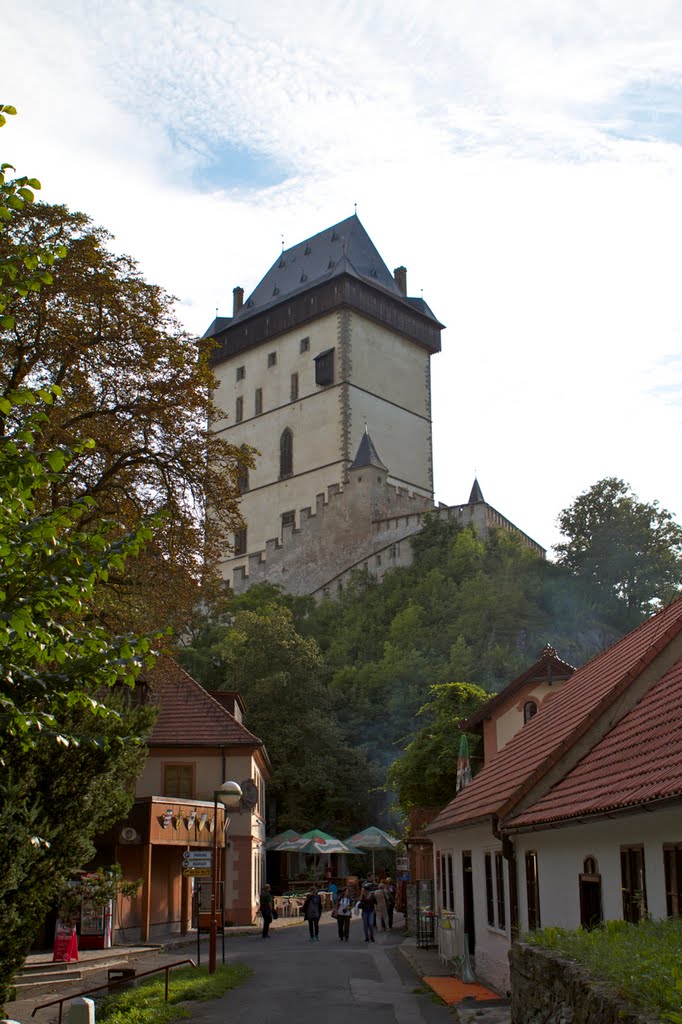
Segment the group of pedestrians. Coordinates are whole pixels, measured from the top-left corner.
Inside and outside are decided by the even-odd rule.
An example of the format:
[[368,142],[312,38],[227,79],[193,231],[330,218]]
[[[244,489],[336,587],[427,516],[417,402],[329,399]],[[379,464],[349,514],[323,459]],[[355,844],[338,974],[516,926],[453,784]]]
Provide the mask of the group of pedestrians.
[[[342,888],[335,897],[332,913],[337,922],[339,941],[349,942],[351,920],[354,914],[361,917],[366,942],[375,942],[374,935],[376,930],[386,931],[392,929],[395,903],[395,889],[390,876],[377,884],[373,875],[369,875],[361,887],[359,899],[354,898],[349,887]],[[308,925],[310,942],[319,941],[319,925],[323,910],[322,899],[316,887],[312,887],[306,897],[302,909],[302,914]],[[262,939],[269,938],[269,930],[274,914],[273,903],[270,887],[267,883],[261,892],[260,901],[260,910],[262,918]]]

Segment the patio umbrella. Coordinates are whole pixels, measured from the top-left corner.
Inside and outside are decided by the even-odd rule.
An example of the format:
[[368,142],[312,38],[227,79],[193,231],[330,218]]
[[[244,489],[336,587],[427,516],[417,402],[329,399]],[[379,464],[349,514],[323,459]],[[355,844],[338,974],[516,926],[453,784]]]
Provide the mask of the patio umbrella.
[[287,830],[266,840],[266,850],[275,850],[280,843],[293,839],[297,839],[300,838],[300,834],[292,829],[287,829]]
[[273,848],[282,852],[314,853],[314,874],[316,874],[317,866],[317,859],[320,854],[343,853],[357,852],[340,840],[325,833],[320,830],[314,829],[296,839],[285,840]]
[[372,873],[375,874],[375,851],[378,849],[395,849],[399,844],[399,840],[375,826],[371,826],[351,836],[344,842],[364,850],[371,850],[372,854]]

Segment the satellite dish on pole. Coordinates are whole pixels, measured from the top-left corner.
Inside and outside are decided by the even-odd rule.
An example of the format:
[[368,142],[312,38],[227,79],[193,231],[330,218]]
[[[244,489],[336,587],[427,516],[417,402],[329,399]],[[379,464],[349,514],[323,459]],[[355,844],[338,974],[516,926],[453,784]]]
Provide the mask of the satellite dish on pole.
[[248,779],[240,783],[242,791],[242,800],[246,807],[252,808],[258,803],[258,789],[255,783],[250,779]]

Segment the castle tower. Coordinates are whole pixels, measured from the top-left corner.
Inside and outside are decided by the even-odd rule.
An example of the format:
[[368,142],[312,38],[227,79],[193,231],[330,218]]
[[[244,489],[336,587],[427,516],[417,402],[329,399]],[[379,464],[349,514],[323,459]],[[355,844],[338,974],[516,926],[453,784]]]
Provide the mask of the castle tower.
[[388,483],[421,497],[425,504],[433,500],[430,356],[440,350],[441,325],[422,298],[407,297],[405,267],[398,268],[392,276],[356,215],[282,252],[245,303],[242,289],[235,287],[233,317],[218,317],[204,335],[215,340],[212,362],[219,384],[215,400],[226,416],[213,426],[236,445],[249,444],[260,452],[242,496],[242,511],[247,524],[246,534],[235,538],[235,552],[226,554],[222,573],[230,580],[235,569],[247,564],[248,555],[265,550],[267,543],[298,527],[301,508],[315,507],[318,494],[327,495],[348,483],[351,467],[368,429],[382,454]]

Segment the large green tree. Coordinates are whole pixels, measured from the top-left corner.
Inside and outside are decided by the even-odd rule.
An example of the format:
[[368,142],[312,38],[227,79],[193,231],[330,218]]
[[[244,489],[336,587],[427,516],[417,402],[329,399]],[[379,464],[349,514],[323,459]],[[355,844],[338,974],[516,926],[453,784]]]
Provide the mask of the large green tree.
[[236,599],[226,621],[207,623],[205,631],[196,631],[192,647],[181,653],[181,659],[191,673],[209,689],[239,690],[247,706],[246,726],[264,741],[274,770],[270,787],[269,825],[277,831],[292,827],[303,831],[314,826],[337,834],[351,832],[367,822],[370,789],[379,781],[358,741],[343,730],[324,680],[324,666],[316,641],[299,635],[285,597],[252,608],[254,597]]
[[608,477],[599,481],[582,494],[558,516],[558,525],[566,539],[556,545],[559,563],[609,597],[614,597],[633,613],[642,614],[672,599],[682,589],[682,529],[670,513],[656,502],[648,503],[640,501],[629,485],[619,478]]
[[21,285],[5,303],[5,320],[0,323],[0,396],[22,387],[36,388],[58,383],[65,399],[51,408],[40,442],[47,447],[73,446],[84,436],[95,440],[94,448],[80,449],[72,461],[68,478],[52,489],[49,502],[55,507],[89,495],[93,501],[82,522],[103,517],[118,522],[123,533],[142,517],[163,509],[167,513],[154,541],[130,573],[113,587],[109,607],[121,620],[139,624],[181,624],[196,596],[196,582],[208,576],[240,525],[238,480],[251,452],[231,445],[209,428],[211,418],[217,414],[210,398],[214,382],[206,350],[180,326],[174,311],[174,300],[163,289],[144,280],[133,258],[111,252],[111,236],[82,213],[69,211],[65,206],[26,202],[22,202],[0,235],[0,264],[26,267],[32,253],[67,252],[50,270],[51,284],[39,289]]
[[[454,796],[457,765],[461,739],[460,723],[468,718],[490,698],[487,692],[472,684],[453,682],[431,686],[430,699],[419,709],[418,716],[424,723],[402,754],[390,767],[387,776],[387,785],[395,792],[399,806],[405,815],[414,806],[441,808]],[[478,763],[475,737],[469,737],[469,744],[472,766],[476,767]]]
[[[47,443],[42,434],[61,390],[55,383],[37,389],[8,388],[0,398],[0,669],[0,903],[3,909],[0,933],[0,1004],[6,1000],[12,977],[30,947],[37,926],[68,875],[91,857],[94,832],[122,816],[132,801],[131,778],[139,771],[143,756],[141,742],[155,715],[148,709],[130,709],[120,693],[153,658],[150,637],[110,634],[96,621],[101,591],[111,578],[121,574],[128,555],[139,553],[152,536],[148,525],[125,534],[118,523],[91,519],[95,499],[53,502],[53,492],[70,492],[69,468],[93,445],[86,439],[71,447]],[[19,325],[9,312],[16,300],[49,284],[48,267],[59,252],[51,243],[36,251],[22,242],[0,259],[0,311],[5,332]],[[8,177],[9,165],[3,164],[0,185],[0,239],[31,202],[35,179]],[[0,107],[0,127],[13,108]]]

